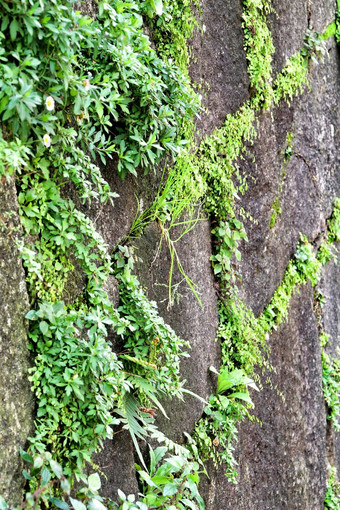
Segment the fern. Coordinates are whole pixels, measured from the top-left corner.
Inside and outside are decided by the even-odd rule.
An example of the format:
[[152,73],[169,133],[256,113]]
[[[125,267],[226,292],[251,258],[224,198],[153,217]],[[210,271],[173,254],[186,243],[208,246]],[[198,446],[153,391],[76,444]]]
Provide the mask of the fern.
[[116,409],[115,411],[120,417],[120,423],[124,424],[123,428],[128,430],[130,434],[140,461],[146,471],[148,471],[140,449],[137,438],[144,440],[148,434],[147,421],[150,420],[146,413],[142,413],[134,396],[130,393],[126,393],[122,398],[121,407]]

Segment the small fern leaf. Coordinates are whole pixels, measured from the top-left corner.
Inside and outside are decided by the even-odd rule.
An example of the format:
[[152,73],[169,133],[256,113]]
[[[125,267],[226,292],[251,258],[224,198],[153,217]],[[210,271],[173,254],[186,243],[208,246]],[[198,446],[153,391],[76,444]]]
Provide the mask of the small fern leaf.
[[145,429],[141,426],[138,420],[142,420],[142,417],[140,415],[138,405],[135,399],[132,394],[128,393],[123,396],[122,402],[122,409],[116,409],[116,413],[122,416],[123,420],[121,420],[125,423],[124,427],[129,431],[137,453],[142,465],[146,471],[148,471],[138,444],[137,437],[144,440],[147,433]]

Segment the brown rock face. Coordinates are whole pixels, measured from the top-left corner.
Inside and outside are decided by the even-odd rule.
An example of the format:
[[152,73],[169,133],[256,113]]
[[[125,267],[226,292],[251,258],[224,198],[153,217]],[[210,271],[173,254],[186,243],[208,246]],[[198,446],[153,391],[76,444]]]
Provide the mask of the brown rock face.
[[27,337],[27,325],[24,318],[28,310],[28,300],[26,290],[25,277],[19,253],[16,247],[16,239],[20,230],[15,186],[14,179],[9,182],[0,180],[0,310],[0,357],[1,361],[0,380],[0,492],[12,505],[20,505],[24,484],[24,480],[21,473],[23,467],[19,452],[20,448],[25,448],[28,435],[32,432],[33,420],[33,401],[28,380],[29,356]]

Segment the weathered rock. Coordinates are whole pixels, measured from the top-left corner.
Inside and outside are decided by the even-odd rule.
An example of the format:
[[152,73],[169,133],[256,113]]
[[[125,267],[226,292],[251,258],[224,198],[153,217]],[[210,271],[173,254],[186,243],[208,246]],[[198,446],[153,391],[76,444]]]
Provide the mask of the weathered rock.
[[[339,148],[339,53],[332,39],[327,44],[329,56],[322,64],[310,66],[310,90],[288,104],[284,103],[259,116],[258,137],[250,151],[255,157],[255,164],[250,157],[241,162],[241,170],[247,175],[249,190],[238,202],[257,222],[246,221],[249,243],[242,245],[240,294],[256,315],[260,314],[282,280],[287,264],[295,252],[301,231],[313,242],[324,229],[334,198],[340,193]],[[271,361],[277,370],[271,377],[275,389],[265,386],[263,392],[254,394],[255,412],[263,424],[245,422],[240,425],[240,438],[237,454],[239,465],[239,485],[235,487],[227,482],[222,469],[210,469],[210,481],[202,479],[202,490],[209,510],[235,509],[246,510],[322,510],[326,473],[326,457],[340,469],[340,442],[338,434],[328,433],[326,446],[326,418],[321,383],[320,348],[311,287],[306,286],[291,301],[288,321],[271,338]],[[219,366],[219,347],[214,341],[218,319],[216,294],[209,260],[211,253],[210,224],[205,219],[175,245],[185,273],[196,283],[202,302],[202,308],[175,267],[172,281],[178,292],[173,307],[168,308],[169,253],[165,240],[158,251],[161,233],[156,223],[149,225],[136,244],[141,261],[136,265],[136,271],[150,298],[157,302],[161,314],[177,333],[192,344],[191,357],[182,362],[182,374],[188,388],[206,399],[215,388],[210,377],[209,365]],[[24,445],[31,425],[33,408],[27,378],[28,360],[24,317],[28,307],[23,271],[15,247],[10,223],[0,235],[0,282],[1,286],[0,347],[2,366],[0,377],[0,492],[19,504],[22,485],[18,448]],[[228,113],[234,113],[249,96],[249,83],[242,30],[242,0],[202,0],[201,33],[196,30],[192,43],[193,58],[190,70],[192,78],[207,88],[203,102],[208,109],[197,122],[200,138],[220,127]],[[72,186],[62,191],[85,213],[91,218],[111,250],[127,236],[139,208],[144,211],[153,201],[161,177],[161,169],[137,178],[129,176],[123,181],[116,175],[116,164],[114,160],[103,167],[103,174],[113,190],[119,194],[113,205],[94,203],[82,206]],[[289,57],[301,49],[305,32],[309,25],[320,32],[334,19],[335,0],[299,0],[290,3],[273,0],[276,13],[269,16],[276,50],[273,62],[274,75],[279,73]],[[94,459],[103,472],[103,494],[116,499],[117,489],[137,493],[138,487],[134,470],[134,449],[128,434],[124,432],[115,435],[114,441],[106,441],[103,450]],[[203,403],[191,397],[182,402],[174,400],[165,404],[170,418],[169,422],[159,415],[158,422],[165,434],[177,441],[183,441],[183,431],[191,432],[203,409]],[[320,287],[328,298],[323,311],[324,329],[332,336],[334,354],[340,330],[339,319],[340,267],[330,264],[324,271]],[[1,183],[0,214],[16,209],[14,184]],[[67,302],[73,302],[86,283],[76,268],[65,289]],[[116,282],[112,278],[106,289],[115,307],[119,299]],[[293,154],[287,162],[284,156],[287,133],[293,133]],[[96,13],[95,3],[86,0],[83,8],[90,16]],[[120,347],[115,335],[109,335],[115,349]],[[281,211],[272,222],[273,209],[278,205]]]
[[310,16],[310,2],[306,1],[300,1],[288,3],[277,0],[273,0],[272,4],[275,12],[270,16],[270,25],[275,51],[273,58],[273,68],[275,73],[279,73],[292,55],[300,51],[303,44],[303,38],[308,27],[308,23]]
[[[242,276],[242,294],[256,314],[260,314],[263,308],[268,302],[281,281],[288,262],[295,252],[301,233],[306,235],[311,242],[325,229],[326,219],[331,213],[333,200],[340,192],[339,156],[337,150],[339,143],[339,132],[336,128],[339,123],[339,111],[336,106],[336,99],[338,91],[339,61],[335,44],[329,42],[329,58],[317,66],[313,67],[310,79],[311,91],[294,100],[290,106],[283,103],[273,110],[273,120],[270,113],[260,116],[259,121],[258,137],[250,150],[255,156],[255,163],[249,160],[242,162],[242,168],[247,176],[248,190],[240,202],[256,221],[245,222],[249,242],[244,244],[242,261],[240,265]],[[286,137],[288,133],[293,133],[293,154],[286,164],[284,160],[284,151],[286,147]],[[281,210],[272,228],[270,226],[276,199]]]
[[244,422],[240,427],[240,435],[237,456],[239,464],[239,477],[237,486],[229,483],[223,473],[223,467],[217,470],[211,470],[212,482],[205,481],[203,485],[207,503],[207,510],[223,509],[256,510],[323,510],[326,475],[325,453],[326,449],[326,421],[322,390],[319,333],[316,320],[313,315],[313,291],[308,284],[302,288],[300,293],[293,297],[290,306],[288,322],[281,325],[279,331],[273,334],[270,340],[271,352],[270,360],[275,370],[270,376],[273,387],[266,385],[260,393],[253,392],[252,398],[255,404],[255,414],[263,424]]
[[[197,287],[197,291],[202,302],[201,306],[179,272],[175,262],[173,277],[173,286],[177,289],[173,306],[169,309],[168,288],[170,266],[169,251],[164,238],[162,242],[162,250],[158,252],[161,237],[157,224],[148,225],[144,235],[135,243],[138,249],[137,253],[142,260],[137,267],[137,272],[141,282],[147,289],[148,297],[156,301],[161,315],[180,337],[191,343],[190,358],[184,359],[181,363],[182,378],[186,380],[186,387],[200,396],[207,399],[214,389],[209,369],[210,365],[219,366],[219,346],[215,343],[216,330],[218,322],[217,309],[217,298],[213,283],[213,278],[209,260],[211,253],[209,226],[208,221],[199,221],[195,229],[183,237],[176,245],[176,250],[185,272],[193,281]],[[164,433],[173,440],[181,442],[184,438],[183,431],[191,433],[195,423],[201,416],[204,405],[200,400],[192,397],[185,397],[184,403],[175,399],[165,404],[170,420],[165,420],[160,414],[158,418],[159,424]],[[172,239],[176,239],[176,229],[172,234]]]
[[[291,105],[281,104],[270,113],[259,116],[258,137],[250,151],[255,157],[255,164],[250,158],[240,164],[247,177],[249,189],[239,203],[256,219],[245,223],[250,243],[244,243],[240,268],[242,274],[241,295],[258,316],[280,283],[289,260],[295,252],[301,231],[314,241],[325,228],[326,219],[330,214],[333,200],[340,192],[337,147],[339,143],[339,112],[336,105],[338,95],[339,59],[334,40],[329,40],[328,45],[329,58],[318,66],[311,65],[310,92],[292,101]],[[261,430],[256,424],[244,423],[240,426],[240,440],[238,451],[240,479],[237,489],[223,479],[223,470],[210,469],[211,481],[202,485],[208,509],[236,508],[248,510],[293,509],[322,509],[323,505],[326,471],[326,424],[321,382],[320,350],[317,326],[314,318],[311,291],[305,291],[291,302],[289,325],[283,325],[279,333],[273,336],[271,343],[273,347],[272,361],[278,370],[278,375],[273,377],[273,384],[287,396],[285,406],[274,391],[269,388],[253,396],[256,406],[256,415],[264,422]],[[314,19],[313,23],[316,29],[323,30],[332,19],[332,10],[329,6],[299,2],[286,6],[279,2],[274,2],[279,18],[273,16],[272,23],[275,46],[274,69],[279,72],[290,56],[301,48],[308,21]],[[283,153],[286,147],[286,137],[289,132],[294,133],[293,155],[285,165]],[[339,291],[334,283],[328,293],[332,295],[333,331],[339,299]],[[270,228],[273,206],[277,198],[281,209],[274,225]],[[338,438],[334,436],[333,461],[339,458]]]
[[82,204],[74,187],[71,183],[63,188],[63,193],[74,201],[76,207],[89,217],[93,222],[97,230],[107,244],[109,251],[113,250],[119,242],[123,242],[130,230],[136,216],[152,204],[158,188],[162,173],[161,167],[151,171],[147,176],[139,175],[138,178],[130,174],[123,180],[117,175],[116,166],[116,162],[108,160],[107,165],[101,169],[103,176],[110,186],[112,192],[116,192],[119,196],[113,200],[113,203],[102,203],[98,201],[93,201],[90,203]]
[[[114,434],[113,439],[108,439],[104,441],[103,446],[100,451],[92,456],[92,460],[101,475],[101,495],[119,502],[118,489],[122,490],[125,494],[138,494],[138,486],[134,462],[134,456],[135,452],[131,437],[128,431],[117,429]],[[114,276],[110,275],[103,286],[103,290],[107,293],[109,299],[115,308],[119,305],[119,287],[118,282]],[[108,332],[107,341],[111,343],[112,349],[116,352],[121,351],[123,347],[121,338],[117,335],[113,329],[108,328]],[[89,475],[93,470],[90,465],[87,465],[86,470]]]
[[115,435],[113,439],[105,441],[101,452],[93,456],[94,463],[98,465],[101,475],[101,495],[117,501],[119,500],[117,493],[118,488],[126,494],[138,494],[138,488],[137,477],[134,465],[134,449],[130,435],[128,431],[122,431]]
[[32,431],[34,406],[28,378],[28,371],[30,364],[27,337],[27,324],[24,317],[28,311],[28,299],[26,290],[25,277],[20,256],[16,244],[16,240],[20,232],[15,184],[14,178],[8,183],[3,177],[0,181],[0,307],[0,357],[1,361],[0,380],[0,495],[4,496],[12,505],[20,505],[25,481],[21,474],[23,465],[19,452],[20,448],[24,449],[27,445],[27,438]]
[[115,308],[117,308],[119,303],[119,286],[118,282],[114,276],[110,274],[107,280],[103,286],[103,290],[107,293],[109,299]]
[[[318,289],[325,298],[325,303],[320,310],[321,314],[320,319],[322,328],[329,336],[329,340],[325,351],[333,358],[339,358],[340,354],[339,350],[340,346],[340,265],[333,262],[324,267],[321,280]],[[337,467],[338,473],[340,472],[340,434],[333,429],[329,421],[327,422],[327,458],[330,464]],[[337,243],[337,248],[340,248],[339,243]]]
[[86,276],[82,270],[80,262],[71,253],[70,259],[73,269],[68,273],[61,298],[66,305],[72,304],[83,292],[86,286],[87,280]]
[[202,0],[200,4],[202,11],[198,19],[202,33],[196,30],[191,45],[193,56],[190,68],[190,77],[197,83],[203,86],[204,92],[202,102],[207,111],[203,112],[197,121],[200,137],[208,135],[215,129],[221,127],[227,114],[235,112],[249,96],[249,80],[247,72],[246,56],[243,47],[242,16],[242,2],[238,0],[232,0],[227,2],[223,0]]

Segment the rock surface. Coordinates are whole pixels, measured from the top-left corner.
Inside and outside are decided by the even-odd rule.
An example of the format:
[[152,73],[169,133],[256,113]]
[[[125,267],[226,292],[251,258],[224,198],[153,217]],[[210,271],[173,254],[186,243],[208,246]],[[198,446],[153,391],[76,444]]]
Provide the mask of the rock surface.
[[[339,91],[339,57],[337,47],[331,42],[329,46],[329,59],[312,68],[310,78],[311,91],[294,100],[291,105],[281,104],[273,110],[273,120],[270,112],[260,116],[259,121],[258,137],[250,151],[255,157],[255,164],[250,159],[241,165],[247,176],[248,190],[240,203],[252,216],[257,221],[247,221],[245,225],[248,234],[249,242],[244,244],[242,261],[240,266],[242,274],[242,292],[248,304],[258,316],[280,283],[289,260],[295,252],[301,233],[306,235],[311,242],[325,229],[326,219],[331,213],[333,201],[340,191],[339,154],[337,150],[340,141],[339,126],[339,110],[336,105]],[[284,162],[284,152],[287,146],[286,137],[290,132],[293,137],[292,147],[293,153],[288,162]],[[281,210],[274,225],[270,227],[276,199]]]
[[27,336],[27,324],[24,317],[28,311],[28,302],[24,272],[19,252],[16,246],[16,240],[19,236],[20,230],[15,184],[13,179],[8,183],[3,177],[0,181],[0,287],[0,357],[1,361],[0,380],[0,492],[12,505],[20,505],[25,481],[21,474],[23,465],[19,452],[20,448],[26,449],[27,443],[27,438],[32,431],[33,425],[33,401],[28,380],[28,370],[30,365]]
[[199,19],[202,33],[196,31],[191,44],[193,56],[190,71],[191,78],[198,84],[202,85],[205,92],[203,96],[203,104],[207,111],[203,113],[197,123],[199,133],[202,137],[210,134],[215,129],[221,127],[227,114],[235,112],[249,96],[248,88],[249,84],[247,69],[246,55],[243,46],[242,15],[242,2],[238,0],[232,0],[227,2],[223,0],[201,0],[200,4],[202,11]]
[[[209,261],[211,250],[209,230],[209,225],[207,221],[199,221],[195,228],[181,239],[176,245],[177,253],[185,272],[197,286],[197,290],[202,302],[202,307],[184,281],[175,264],[173,279],[173,285],[176,290],[174,305],[169,309],[168,284],[170,268],[169,251],[164,238],[162,244],[162,250],[157,254],[160,240],[160,232],[155,223],[146,228],[144,236],[136,242],[141,262],[137,268],[141,283],[147,287],[149,298],[157,301],[160,312],[164,319],[175,331],[181,337],[191,343],[190,357],[182,361],[181,366],[182,377],[187,381],[185,387],[206,399],[213,392],[213,383],[209,370],[210,365],[219,366],[219,347],[215,341],[216,329],[218,324],[217,307],[217,298],[213,283],[213,277]],[[184,403],[174,399],[167,406],[168,421],[159,416],[159,422],[163,431],[167,436],[176,441],[184,441],[183,431],[191,433],[196,421],[200,418],[204,405],[200,400],[192,397],[186,397]],[[176,231],[171,234],[173,239],[176,239]]]
[[[258,116],[258,135],[248,157],[241,161],[241,170],[247,177],[248,189],[238,202],[256,221],[245,221],[249,242],[242,245],[240,294],[256,316],[260,315],[282,280],[287,264],[295,252],[301,233],[314,243],[325,229],[334,198],[340,194],[339,151],[339,87],[340,67],[339,50],[331,38],[327,43],[328,57],[321,64],[310,66],[310,90],[305,90],[303,95]],[[322,510],[327,473],[326,459],[340,467],[340,437],[328,428],[322,390],[319,333],[311,286],[307,285],[291,301],[288,320],[271,336],[271,362],[277,370],[271,376],[274,389],[266,385],[261,393],[254,393],[255,414],[263,424],[244,422],[240,425],[237,452],[239,467],[238,486],[228,483],[222,467],[218,469],[209,466],[210,480],[203,479],[201,489],[208,510]],[[164,239],[160,250],[161,231],[156,223],[150,224],[135,244],[140,260],[136,266],[136,272],[149,297],[157,302],[161,314],[178,335],[191,342],[190,357],[182,362],[182,374],[188,388],[206,399],[215,389],[208,366],[219,366],[220,348],[214,340],[218,321],[216,288],[210,265],[211,241],[209,220],[204,219],[175,245],[185,272],[197,286],[202,306],[188,288],[177,268],[174,269],[173,282],[176,293],[173,307],[168,307],[169,252]],[[11,210],[15,212],[0,230],[0,349],[2,364],[0,375],[0,493],[19,504],[23,481],[19,474],[22,468],[18,453],[19,447],[24,447],[33,423],[33,406],[27,378],[29,364],[25,317],[28,305],[23,270],[16,250],[12,228],[18,225],[14,184],[0,181],[0,221]],[[198,119],[199,136],[203,137],[221,126],[228,113],[234,113],[249,96],[249,82],[243,42],[241,0],[201,0],[203,32],[196,32],[192,42],[193,58],[190,71],[192,78],[206,88],[204,103],[208,110]],[[151,205],[159,184],[161,169],[138,178],[129,176],[123,181],[116,175],[115,162],[111,162],[102,170],[113,191],[119,194],[113,205],[80,205],[71,186],[65,192],[92,219],[111,250],[128,234],[137,212]],[[274,74],[279,73],[289,57],[301,49],[305,32],[310,25],[321,32],[334,18],[335,4],[333,0],[297,0],[293,3],[273,0],[275,12],[269,18],[276,50],[273,62]],[[138,486],[134,469],[134,449],[127,433],[123,432],[104,444],[104,450],[93,459],[103,471],[103,495],[116,498],[118,487],[126,493],[138,493]],[[340,265],[329,264],[324,270],[320,288],[327,298],[322,314],[323,326],[332,338],[331,352],[335,354],[340,332]],[[185,431],[191,433],[205,405],[190,396],[184,402],[174,401],[164,403],[171,420],[158,417],[159,426],[171,439],[181,442]],[[77,277],[67,291],[71,301],[85,283]],[[119,299],[115,279],[108,283],[107,291],[116,306]],[[292,154],[286,162],[284,154],[289,133],[293,134]],[[91,15],[95,12],[92,1],[86,0],[84,9]],[[272,222],[276,204],[279,211]],[[174,240],[179,232],[171,233]]]
[[244,421],[241,426],[237,454],[239,466],[238,486],[228,483],[222,469],[214,470],[211,483],[205,482],[204,487],[208,510],[222,509],[257,510],[281,510],[285,509],[304,510],[322,510],[323,506],[326,476],[326,420],[322,389],[319,334],[316,320],[313,314],[313,292],[310,286],[304,286],[299,294],[292,297],[288,319],[270,339],[271,353],[271,362],[275,370],[270,376],[273,388],[266,384],[260,393],[254,392],[252,396],[255,406],[254,414],[263,423]]
[[[323,330],[330,336],[326,348],[326,352],[333,358],[339,358],[340,350],[340,298],[340,265],[333,262],[324,268],[321,280],[318,289],[325,298],[325,302],[320,311],[321,313],[320,319]],[[337,467],[338,472],[340,472],[340,434],[332,428],[330,422],[327,422],[327,459],[330,464]],[[340,244],[337,242],[337,249],[340,250]],[[338,299],[333,299],[335,295]]]
[[137,477],[134,465],[134,447],[130,435],[128,431],[118,431],[112,440],[105,440],[102,451],[93,456],[94,463],[99,466],[101,477],[101,495],[115,500],[118,500],[117,490],[119,489],[126,494],[138,494],[138,486]]

